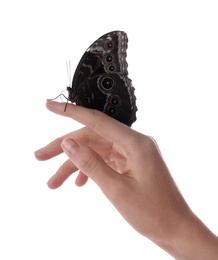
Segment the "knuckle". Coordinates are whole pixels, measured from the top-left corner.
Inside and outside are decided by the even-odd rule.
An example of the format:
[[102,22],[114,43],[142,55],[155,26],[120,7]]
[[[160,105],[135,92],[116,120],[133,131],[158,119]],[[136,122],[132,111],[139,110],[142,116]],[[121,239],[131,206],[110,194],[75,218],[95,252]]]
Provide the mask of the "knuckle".
[[89,154],[86,155],[84,160],[83,161],[81,167],[82,165],[81,170],[86,173],[87,172],[91,173],[96,171],[96,168],[97,170],[99,164],[99,160],[98,155],[97,157],[95,153],[94,155],[94,151],[90,151]]
[[90,126],[91,129],[95,130],[97,126],[101,120],[102,112],[99,111],[95,109],[90,110],[92,111],[92,116],[89,118],[91,119]]
[[[131,150],[135,150],[134,151],[135,154],[137,150],[143,157],[144,152],[145,153],[148,153],[157,150],[157,144],[155,140],[155,139],[150,136],[149,136],[142,134],[136,134],[132,139],[130,143]],[[143,154],[142,152],[143,150]]]

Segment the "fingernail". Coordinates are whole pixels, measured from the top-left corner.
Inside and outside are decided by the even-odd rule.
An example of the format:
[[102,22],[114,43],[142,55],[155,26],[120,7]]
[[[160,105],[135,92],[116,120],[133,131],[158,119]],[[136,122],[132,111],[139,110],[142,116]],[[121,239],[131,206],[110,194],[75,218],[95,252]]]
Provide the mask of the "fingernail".
[[61,145],[64,151],[65,152],[69,155],[71,155],[75,154],[79,146],[78,145],[74,140],[70,139],[67,139],[63,140],[63,141]]

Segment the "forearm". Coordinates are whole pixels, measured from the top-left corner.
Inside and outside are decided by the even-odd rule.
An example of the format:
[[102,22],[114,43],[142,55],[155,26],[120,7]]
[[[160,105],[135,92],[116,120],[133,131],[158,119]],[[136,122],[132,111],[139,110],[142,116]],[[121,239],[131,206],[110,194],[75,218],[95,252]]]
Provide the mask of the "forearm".
[[178,260],[218,260],[218,237],[211,232],[193,213],[188,214],[190,215],[186,215],[175,230],[175,233],[170,236],[165,240],[157,241],[153,241],[158,245]]

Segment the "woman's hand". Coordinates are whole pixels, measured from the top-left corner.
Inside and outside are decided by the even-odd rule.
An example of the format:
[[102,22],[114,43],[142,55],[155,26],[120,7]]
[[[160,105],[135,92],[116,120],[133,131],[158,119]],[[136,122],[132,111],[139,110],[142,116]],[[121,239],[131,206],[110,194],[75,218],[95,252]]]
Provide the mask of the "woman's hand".
[[[131,226],[140,233],[153,241],[178,259],[218,259],[218,247],[215,249],[218,244],[217,239],[202,223],[192,212],[185,201],[174,182],[155,142],[152,138],[137,132],[100,112],[69,104],[66,111],[64,112],[65,104],[51,101],[47,102],[47,108],[51,111],[60,115],[69,117],[85,125],[85,127],[62,137],[57,139],[35,153],[37,159],[42,160],[47,160],[59,154],[63,151],[68,155],[69,160],[64,163],[53,177],[49,180],[48,185],[51,188],[57,188],[74,172],[79,170],[79,174],[76,180],[76,184],[80,186],[84,185],[89,177],[96,182],[106,196]],[[217,258],[202,258],[202,254],[207,257],[216,256]]]

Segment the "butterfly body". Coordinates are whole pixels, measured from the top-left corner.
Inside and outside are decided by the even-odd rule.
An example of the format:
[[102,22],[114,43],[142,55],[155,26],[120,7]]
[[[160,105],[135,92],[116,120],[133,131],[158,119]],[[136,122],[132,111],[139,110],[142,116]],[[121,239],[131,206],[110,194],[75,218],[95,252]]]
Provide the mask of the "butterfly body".
[[134,89],[128,75],[126,57],[127,41],[127,34],[121,31],[114,31],[102,36],[89,47],[82,57],[78,65],[73,78],[72,86],[67,88],[69,94],[68,98],[72,103],[89,108],[96,109],[103,112],[112,117],[129,126],[136,120],[136,115],[137,108],[135,102],[136,99],[134,93]]

